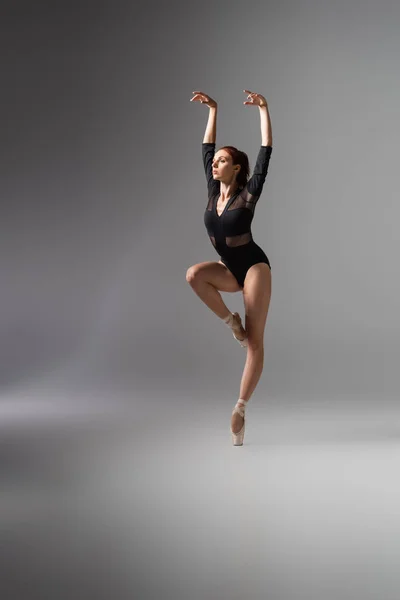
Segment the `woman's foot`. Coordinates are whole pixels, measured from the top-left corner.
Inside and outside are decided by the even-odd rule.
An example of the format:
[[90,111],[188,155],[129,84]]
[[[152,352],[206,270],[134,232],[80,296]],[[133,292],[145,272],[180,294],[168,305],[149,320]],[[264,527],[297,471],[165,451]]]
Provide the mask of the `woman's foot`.
[[231,430],[233,445],[238,446],[244,445],[243,444],[245,425],[245,408],[248,401],[239,398],[233,410],[231,420]]
[[231,421],[231,429],[232,433],[237,434],[242,429],[244,422],[244,418],[237,412],[236,412],[232,414]]
[[229,312],[228,316],[222,319],[226,325],[231,328],[234,337],[243,347],[247,347],[247,334],[244,328],[243,328],[240,316],[237,312],[233,313]]
[[240,342],[246,342],[247,338],[247,334],[244,328],[243,328],[241,319],[240,315],[236,312],[234,313],[233,314],[233,322],[231,327],[235,338]]

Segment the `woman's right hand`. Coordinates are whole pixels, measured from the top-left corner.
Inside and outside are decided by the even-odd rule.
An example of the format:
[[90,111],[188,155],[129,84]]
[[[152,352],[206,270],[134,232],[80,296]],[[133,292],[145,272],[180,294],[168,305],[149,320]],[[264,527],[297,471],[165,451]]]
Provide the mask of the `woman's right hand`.
[[217,106],[217,102],[214,100],[209,96],[205,94],[200,91],[195,91],[191,93],[195,94],[194,95],[192,99],[189,101],[200,101],[200,102],[205,104],[210,108],[214,107],[215,109]]

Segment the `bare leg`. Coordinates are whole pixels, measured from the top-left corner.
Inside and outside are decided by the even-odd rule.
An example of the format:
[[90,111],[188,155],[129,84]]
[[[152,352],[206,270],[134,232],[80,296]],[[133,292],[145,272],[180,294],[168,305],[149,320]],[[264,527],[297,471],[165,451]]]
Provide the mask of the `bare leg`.
[[242,289],[233,275],[222,262],[211,262],[200,263],[189,268],[186,275],[187,280],[195,292],[206,305],[231,328],[235,335],[240,340],[246,339],[247,335],[245,330],[238,315],[233,315],[225,304],[219,291],[234,292],[239,291]]
[[220,293],[214,286],[214,285],[200,278],[196,280],[188,280],[193,290],[199,297],[216,315],[222,319],[226,318],[231,313],[224,302]]
[[[246,400],[249,400],[259,381],[263,370],[264,356],[264,347],[252,348],[250,345],[247,349],[247,357],[241,381],[239,398]],[[236,434],[240,430],[243,424],[243,418],[236,413],[232,417],[231,423],[232,429]]]
[[[268,265],[263,263],[252,266],[249,270],[246,277],[243,295],[246,309],[246,329],[248,338],[247,357],[241,381],[239,398],[249,400],[255,389],[260,379],[263,370],[264,360],[264,331],[270,302],[271,290],[271,273]],[[243,418],[237,414],[232,415],[231,422],[232,430],[236,433],[242,428],[243,422]]]
[[249,400],[257,385],[262,374],[264,363],[264,346],[256,347],[249,346],[247,350],[247,357],[241,381],[239,397],[246,400]]
[[233,275],[222,262],[206,261],[208,262],[199,263],[191,267],[187,270],[186,277],[187,281],[195,292],[201,299],[219,318],[224,319],[231,313],[223,300],[219,290],[225,292],[236,292],[242,289]]

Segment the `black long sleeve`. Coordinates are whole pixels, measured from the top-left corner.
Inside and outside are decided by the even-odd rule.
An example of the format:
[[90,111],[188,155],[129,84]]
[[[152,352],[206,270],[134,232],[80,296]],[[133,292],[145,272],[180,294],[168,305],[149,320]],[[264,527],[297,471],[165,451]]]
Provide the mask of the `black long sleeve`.
[[258,155],[254,169],[251,177],[247,183],[246,187],[249,194],[253,196],[260,197],[267,174],[272,150],[272,146],[261,146]]
[[208,190],[208,195],[209,197],[219,192],[220,188],[220,181],[213,179],[212,168],[212,164],[213,158],[215,154],[215,143],[202,143],[202,155],[205,173],[206,175]]

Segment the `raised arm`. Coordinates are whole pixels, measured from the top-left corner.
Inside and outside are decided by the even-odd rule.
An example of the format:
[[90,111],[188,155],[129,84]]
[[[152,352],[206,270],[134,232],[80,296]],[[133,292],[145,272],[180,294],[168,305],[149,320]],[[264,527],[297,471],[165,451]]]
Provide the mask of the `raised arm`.
[[204,136],[203,143],[215,143],[216,139],[216,132],[217,110],[217,102],[207,95],[199,91],[194,91],[193,93],[194,95],[191,101],[198,101],[203,104],[209,107],[209,114],[206,129]]
[[216,131],[217,111],[217,103],[209,96],[199,91],[195,91],[191,101],[197,101],[209,107],[209,111],[208,120],[204,136],[202,147],[202,154],[204,167],[207,180],[208,190],[209,196],[215,193],[218,193],[220,188],[220,182],[214,179],[212,172],[212,163],[215,152]]
[[267,101],[266,101],[265,97],[260,94],[252,92],[248,90],[242,90],[248,94],[247,101],[244,102],[245,105],[251,105],[258,106],[260,114],[261,138],[262,138],[261,145],[264,146],[272,146],[272,130],[271,123]]
[[209,110],[209,114],[206,128],[204,136],[203,143],[214,143],[215,145],[216,139],[216,134],[217,112],[217,106],[213,107],[212,105]]
[[272,151],[272,146],[268,145],[262,145],[259,150],[255,166],[253,172],[244,189],[252,198],[247,198],[247,202],[256,202],[262,191],[268,171],[268,168]]
[[244,90],[248,95],[248,99],[243,104],[248,105],[259,106],[261,134],[261,144],[252,176],[245,187],[245,192],[247,195],[247,201],[255,203],[261,194],[268,170],[269,163],[272,151],[272,131],[270,118],[267,101],[261,94],[253,93],[248,90]]
[[262,146],[272,146],[272,130],[270,116],[269,111],[267,103],[265,106],[259,106],[260,117],[261,135],[262,140],[261,143]]

